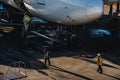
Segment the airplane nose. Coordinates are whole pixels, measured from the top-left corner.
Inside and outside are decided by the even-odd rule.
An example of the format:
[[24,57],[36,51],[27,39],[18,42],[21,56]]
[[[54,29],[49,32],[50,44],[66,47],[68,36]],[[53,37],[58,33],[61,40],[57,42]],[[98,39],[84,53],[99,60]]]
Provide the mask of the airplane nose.
[[88,3],[87,8],[86,6],[87,16],[88,20],[94,20],[102,16],[104,8],[103,10],[103,8],[104,4],[103,4],[102,0],[92,0],[92,1]]

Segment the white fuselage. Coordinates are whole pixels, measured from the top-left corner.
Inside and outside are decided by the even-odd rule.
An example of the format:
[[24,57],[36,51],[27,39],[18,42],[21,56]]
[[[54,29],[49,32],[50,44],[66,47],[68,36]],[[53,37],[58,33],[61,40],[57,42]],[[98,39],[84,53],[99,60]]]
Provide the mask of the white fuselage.
[[[34,15],[40,18],[53,22],[62,24],[71,25],[75,25],[84,24],[90,22],[99,18],[103,13],[103,5],[104,7],[102,0],[23,0],[24,5],[29,12]],[[16,0],[5,0],[9,2],[10,1],[14,2]]]

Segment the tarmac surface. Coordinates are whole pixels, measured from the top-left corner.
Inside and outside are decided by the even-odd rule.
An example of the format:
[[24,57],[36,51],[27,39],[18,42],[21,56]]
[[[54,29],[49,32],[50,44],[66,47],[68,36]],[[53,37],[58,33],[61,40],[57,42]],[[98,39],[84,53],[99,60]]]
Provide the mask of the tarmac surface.
[[[80,38],[82,45],[81,43],[78,47],[77,45],[77,49],[71,49],[73,48],[67,49],[65,48],[53,51],[52,50],[50,55],[51,57],[51,66],[45,69],[44,66],[43,51],[40,50],[33,47],[31,48],[26,48],[22,45],[21,47],[21,43],[18,36],[21,33],[17,33],[20,31],[20,27],[12,28],[14,27],[8,26],[0,26],[0,72],[5,74],[7,71],[9,67],[10,63],[21,61],[25,62],[27,66],[26,68],[27,76],[26,78],[22,78],[21,80],[120,80],[120,51],[119,38],[108,37],[102,38],[98,38],[82,37]],[[97,61],[96,54],[99,52],[101,52],[104,58],[103,70],[103,74],[101,74],[96,71],[97,70],[96,59]],[[79,34],[80,35],[85,35],[86,31],[84,31]],[[41,48],[41,44],[40,46],[36,46]],[[36,42],[37,44],[40,42]],[[88,38],[87,39],[87,40],[84,39]],[[24,67],[21,68],[24,69]]]

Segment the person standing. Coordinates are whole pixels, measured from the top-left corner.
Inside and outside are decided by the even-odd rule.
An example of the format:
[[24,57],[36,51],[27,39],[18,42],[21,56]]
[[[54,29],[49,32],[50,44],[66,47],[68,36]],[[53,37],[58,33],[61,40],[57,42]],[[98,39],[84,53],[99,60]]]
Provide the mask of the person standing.
[[98,67],[97,72],[103,73],[102,66],[103,62],[103,58],[99,52],[97,55],[97,63]]
[[31,20],[30,16],[26,14],[25,13],[23,18],[24,26],[24,30],[27,31]]
[[28,33],[28,29],[30,24],[31,18],[27,13],[25,13],[23,19],[24,27],[23,27],[21,35],[21,39],[22,39],[25,45],[27,45],[28,41],[27,37]]
[[49,54],[50,52],[48,48],[48,47],[44,47],[44,59],[45,69],[47,66],[47,61],[49,66],[51,65]]

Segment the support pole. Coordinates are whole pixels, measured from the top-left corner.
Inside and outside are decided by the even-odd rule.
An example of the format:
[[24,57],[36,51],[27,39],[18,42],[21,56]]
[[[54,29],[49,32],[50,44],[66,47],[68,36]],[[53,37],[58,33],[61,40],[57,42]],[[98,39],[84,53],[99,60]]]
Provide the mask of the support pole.
[[119,10],[120,6],[119,2],[118,2],[116,7],[116,11],[117,13],[120,9]]
[[113,4],[110,4],[109,16],[111,20],[112,18],[113,8]]

